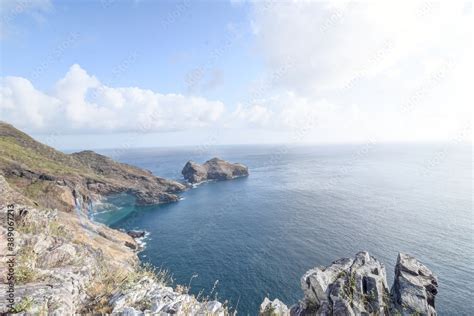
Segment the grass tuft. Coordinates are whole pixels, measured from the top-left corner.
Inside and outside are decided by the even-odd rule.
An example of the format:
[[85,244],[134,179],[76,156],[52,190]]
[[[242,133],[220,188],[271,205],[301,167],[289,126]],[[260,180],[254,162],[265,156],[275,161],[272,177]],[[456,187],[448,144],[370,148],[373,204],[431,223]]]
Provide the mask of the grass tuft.
[[36,258],[36,254],[32,246],[26,245],[18,252],[16,260],[17,260],[17,265],[15,269],[15,281],[19,284],[23,284],[28,283],[34,281],[37,277],[37,273],[35,269]]
[[17,313],[26,312],[31,308],[34,302],[35,301],[31,298],[29,297],[24,297],[17,303],[13,306],[12,311],[13,313]]

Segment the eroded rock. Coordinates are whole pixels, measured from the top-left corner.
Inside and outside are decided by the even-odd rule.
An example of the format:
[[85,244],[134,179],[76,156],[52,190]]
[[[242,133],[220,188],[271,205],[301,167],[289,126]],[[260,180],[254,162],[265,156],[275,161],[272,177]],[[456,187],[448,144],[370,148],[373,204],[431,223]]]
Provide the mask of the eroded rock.
[[429,269],[415,258],[403,253],[399,253],[395,270],[395,279],[391,291],[393,302],[393,310],[403,315],[436,315],[435,304],[435,297],[438,292],[438,281],[436,277]]

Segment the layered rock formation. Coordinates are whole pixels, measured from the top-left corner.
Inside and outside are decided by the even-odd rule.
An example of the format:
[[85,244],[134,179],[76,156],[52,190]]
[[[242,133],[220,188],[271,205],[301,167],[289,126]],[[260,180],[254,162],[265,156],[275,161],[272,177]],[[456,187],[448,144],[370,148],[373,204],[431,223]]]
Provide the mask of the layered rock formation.
[[328,267],[314,268],[306,272],[301,279],[301,286],[305,297],[297,304],[289,308],[278,300],[271,301],[266,297],[260,308],[260,315],[293,315],[297,316],[310,315],[436,315],[434,302],[437,291],[437,279],[429,269],[414,258],[404,254],[399,254],[395,270],[395,279],[390,293],[386,279],[386,273],[384,265],[366,252],[360,252],[353,258],[346,258],[335,261]]
[[192,161],[188,161],[184,167],[182,173],[185,179],[190,183],[199,183],[208,180],[228,180],[244,176],[249,176],[248,167],[242,164],[238,163],[230,163],[219,158],[214,158],[207,161],[202,165]]
[[84,151],[68,155],[42,144],[8,124],[0,122],[0,175],[4,176],[9,183],[16,188],[28,198],[36,202],[43,207],[65,210],[71,210],[78,206],[85,210],[89,207],[91,202],[98,199],[102,196],[114,193],[127,192],[136,196],[138,204],[153,204],[179,201],[178,193],[184,190],[185,186],[178,182],[157,177],[145,170],[125,164],[116,162],[109,158],[91,151]]

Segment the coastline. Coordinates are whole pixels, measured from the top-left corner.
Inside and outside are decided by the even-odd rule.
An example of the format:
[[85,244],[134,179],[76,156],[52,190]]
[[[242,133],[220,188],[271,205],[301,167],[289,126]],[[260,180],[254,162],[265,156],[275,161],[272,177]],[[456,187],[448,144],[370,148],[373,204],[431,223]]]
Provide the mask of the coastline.
[[[0,180],[2,195],[0,199],[1,212],[6,211],[6,204],[16,203],[15,220],[18,224],[18,281],[19,309],[33,313],[45,310],[51,313],[70,314],[92,312],[102,312],[108,314],[134,314],[163,312],[172,314],[187,310],[195,314],[206,311],[213,315],[228,315],[229,311],[225,304],[215,300],[208,300],[189,294],[189,288],[185,286],[170,287],[169,279],[164,271],[157,271],[141,264],[137,254],[146,249],[147,233],[142,240],[137,240],[125,233],[89,218],[91,206],[98,200],[97,205],[107,205],[106,198],[116,193],[133,195],[138,205],[154,205],[179,201],[179,195],[187,186],[172,180],[156,177],[150,172],[128,165],[115,162],[104,156],[88,151],[71,155],[66,155],[39,143],[10,126],[0,124],[0,134],[4,143],[24,146],[22,151],[16,151],[17,156],[23,153],[23,165],[11,159],[2,160]],[[360,274],[360,287],[351,287],[350,293],[358,293],[358,304],[351,303],[343,296],[338,297],[349,312],[363,313],[369,308],[363,301],[367,299],[366,286],[362,286],[365,278],[373,279],[376,285],[380,310],[407,308],[387,301],[389,289],[378,261],[365,251],[355,257],[338,260],[333,263],[350,262],[350,271],[345,264],[334,282],[344,284],[352,282],[351,274],[352,268]],[[411,301],[407,302],[409,308],[430,310],[434,309],[437,281],[430,271],[414,258],[400,255],[400,265],[405,261],[410,265],[423,267],[423,274],[410,281],[408,288],[421,284],[424,297],[420,305],[410,306]],[[316,301],[306,289],[308,282],[302,283],[302,291],[305,296],[303,305],[296,305],[287,309],[305,312],[310,308],[335,310],[336,306],[321,303],[335,285],[310,281],[313,287],[322,289]],[[203,176],[216,180],[230,180],[236,178],[226,164],[224,169],[217,172],[212,164]],[[394,282],[392,298],[402,294],[403,287],[397,287]],[[321,273],[332,269],[318,270],[308,270],[309,275]],[[6,232],[6,227],[2,225],[2,238]],[[282,308],[281,302],[272,301]],[[284,310],[278,315],[288,315]]]

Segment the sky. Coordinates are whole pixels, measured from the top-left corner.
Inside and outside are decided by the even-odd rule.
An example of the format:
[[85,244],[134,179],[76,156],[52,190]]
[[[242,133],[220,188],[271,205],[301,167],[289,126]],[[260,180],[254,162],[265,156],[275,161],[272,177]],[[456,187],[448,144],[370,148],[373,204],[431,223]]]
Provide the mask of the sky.
[[351,143],[440,141],[457,142],[472,141],[472,126],[473,21],[472,2],[446,1],[439,3],[432,1],[330,1],[202,1],[90,0],[76,1],[42,0],[1,0],[0,42],[0,119],[12,124],[48,144],[61,149],[173,146],[208,146],[230,144],[287,143]]

